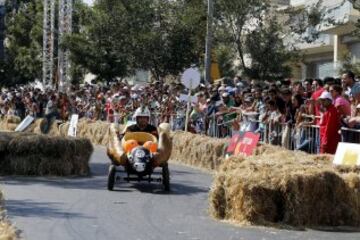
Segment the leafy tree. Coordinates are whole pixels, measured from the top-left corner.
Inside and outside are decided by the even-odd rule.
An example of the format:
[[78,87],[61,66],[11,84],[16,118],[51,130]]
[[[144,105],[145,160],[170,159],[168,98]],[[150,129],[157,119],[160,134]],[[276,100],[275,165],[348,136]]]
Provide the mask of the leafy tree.
[[118,77],[122,78],[131,74],[137,69],[150,70],[155,78],[160,79],[169,74],[176,75],[186,67],[198,62],[203,49],[205,34],[205,6],[201,0],[175,1],[125,0],[120,1],[106,0],[97,0],[91,12],[88,22],[79,33],[68,36],[64,43],[71,51],[73,61],[97,75],[100,80],[112,80]]
[[25,1],[17,1],[17,5],[10,1],[6,1],[6,15],[5,24],[6,28],[5,32],[6,38],[5,45],[6,59],[4,62],[0,63],[1,85],[11,85],[33,81],[41,78],[42,50],[42,10],[43,6],[41,0]]
[[139,66],[151,71],[154,76],[158,79],[170,74],[175,75],[179,74],[185,67],[189,67],[192,64],[199,64],[200,57],[204,51],[205,31],[206,18],[205,16],[206,12],[205,7],[202,1],[157,1],[153,6],[154,19],[152,23],[144,33],[145,39],[141,40],[139,46],[143,56],[137,57]]
[[245,44],[247,35],[250,33],[252,27],[256,26],[259,21],[262,21],[264,11],[266,11],[269,7],[268,2],[261,0],[220,0],[216,2],[215,7],[217,13],[216,18],[217,30],[217,34],[220,38],[226,44],[232,45],[236,51],[240,60],[240,64],[242,69],[246,70],[248,67],[246,64],[245,56],[246,54]]
[[234,66],[234,62],[235,56],[234,52],[232,48],[225,45],[218,45],[214,50],[219,67],[220,71],[220,75],[224,77],[233,77],[237,72],[236,66]]
[[244,74],[252,78],[272,80],[285,77],[289,77],[291,73],[289,65],[291,61],[298,60],[300,55],[296,49],[296,44],[300,42],[311,42],[317,39],[319,31],[317,29],[325,14],[323,13],[324,9],[318,3],[302,10],[290,7],[280,9],[270,1],[266,0],[218,0],[216,6],[217,11],[216,20],[216,29],[215,42],[218,47],[223,45],[232,47],[236,55],[235,60],[239,60],[240,68]]
[[291,76],[291,68],[289,65],[291,59],[295,57],[296,51],[285,45],[281,35],[282,33],[279,25],[275,16],[272,16],[267,22],[267,24],[260,24],[247,36],[246,43],[247,51],[251,57],[252,62],[251,67],[246,69],[245,73],[252,78],[265,80],[282,79]]
[[126,10],[120,1],[98,1],[93,9],[86,9],[84,5],[79,15],[80,26],[78,31],[64,38],[62,46],[68,48],[71,52],[71,59],[74,64],[98,76],[99,80],[104,80],[109,81],[113,80],[117,77],[123,77],[128,74],[130,58],[128,54],[131,45],[127,33],[126,22],[124,22],[122,16],[125,14]]

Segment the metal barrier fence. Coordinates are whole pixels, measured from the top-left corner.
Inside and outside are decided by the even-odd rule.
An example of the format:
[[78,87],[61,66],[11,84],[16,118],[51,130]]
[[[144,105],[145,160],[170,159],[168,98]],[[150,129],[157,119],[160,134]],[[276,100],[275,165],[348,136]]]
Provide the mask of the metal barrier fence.
[[[281,146],[290,150],[298,150],[307,152],[311,154],[318,154],[320,151],[320,131],[319,126],[304,122],[302,125],[297,126],[287,123],[265,123],[258,120],[259,114],[251,113],[250,114],[242,113],[242,120],[238,123],[240,126],[240,132],[248,132],[248,131],[260,134],[260,142],[263,143]],[[222,115],[213,115],[209,117],[202,116],[192,119],[190,118],[190,124],[196,133],[207,135],[211,137],[222,138],[231,137],[233,134],[233,127],[232,125],[237,118],[228,114],[224,114]],[[167,119],[173,131],[185,129],[185,114],[181,113],[176,114],[168,114]],[[342,142],[355,143],[360,143],[360,130],[348,128],[342,128],[341,131]],[[157,113],[152,113],[150,123],[156,126],[160,124],[164,115]],[[133,120],[131,114],[126,115],[114,114],[114,120],[120,119],[120,115],[124,122],[120,122],[123,124]]]
[[341,131],[342,142],[352,143],[356,143],[359,144],[360,142],[360,129],[342,128]]

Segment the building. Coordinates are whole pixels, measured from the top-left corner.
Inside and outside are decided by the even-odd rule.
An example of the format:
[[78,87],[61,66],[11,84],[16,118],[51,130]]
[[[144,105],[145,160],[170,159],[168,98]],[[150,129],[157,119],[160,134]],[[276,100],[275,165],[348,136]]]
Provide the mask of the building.
[[[319,31],[319,35],[317,39],[310,43],[299,43],[295,46],[303,52],[304,57],[303,61],[295,66],[293,73],[295,79],[316,78],[323,78],[327,76],[339,76],[341,67],[346,56],[350,56],[352,62],[360,62],[360,39],[354,36],[353,32],[356,28],[355,24],[360,17],[360,12],[354,9],[352,3],[346,0],[323,0],[321,8],[324,10],[323,22],[317,27],[316,31]],[[320,0],[291,0],[290,5],[297,8],[306,8],[310,6],[314,6]]]

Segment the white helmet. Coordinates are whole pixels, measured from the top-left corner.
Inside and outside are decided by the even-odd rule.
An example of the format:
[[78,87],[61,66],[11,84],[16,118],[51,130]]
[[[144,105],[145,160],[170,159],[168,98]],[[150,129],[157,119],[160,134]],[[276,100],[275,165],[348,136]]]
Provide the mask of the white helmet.
[[148,108],[146,107],[139,107],[135,112],[133,116],[133,118],[135,121],[137,117],[149,117],[150,119],[150,112]]

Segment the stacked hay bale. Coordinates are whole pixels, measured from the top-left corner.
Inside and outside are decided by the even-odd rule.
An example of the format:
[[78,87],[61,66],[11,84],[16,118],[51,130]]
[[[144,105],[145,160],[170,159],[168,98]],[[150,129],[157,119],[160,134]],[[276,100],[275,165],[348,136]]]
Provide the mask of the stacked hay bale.
[[19,123],[21,122],[21,119],[19,117],[11,115],[6,115],[8,116],[4,116],[1,120],[0,118],[0,130],[5,131],[14,131]]
[[333,168],[331,159],[327,156],[314,156],[299,152],[289,151],[281,148],[270,146],[258,148],[256,155],[249,157],[232,157],[224,161],[216,175],[210,195],[210,208],[212,215],[219,219],[234,221],[240,223],[265,225],[282,224],[297,226],[337,226],[341,225],[352,226],[360,226],[360,175],[353,173],[348,169],[343,173]]
[[34,175],[38,176],[51,175],[59,176],[80,175],[87,175],[89,171],[88,163],[93,151],[93,147],[90,141],[86,139],[81,139],[58,137],[52,137],[30,133],[0,133],[0,175]]
[[[89,119],[80,119],[77,126],[77,137],[84,138],[88,138],[93,144],[107,146],[109,143],[111,137],[110,134],[110,124],[106,122],[100,121],[93,121]],[[45,126],[47,123],[46,119],[41,118],[37,119],[24,130],[24,132],[28,133],[45,134],[51,136],[67,136],[68,134],[69,122],[60,125],[58,121],[52,121],[51,125],[46,133],[44,132]],[[0,130],[5,131],[14,131],[17,126],[21,121],[19,117],[13,116],[7,116],[0,120]],[[125,126],[119,126],[120,132]]]
[[7,218],[4,206],[4,200],[2,192],[0,190],[0,239],[3,240],[14,240],[19,239],[19,235],[17,230],[16,229],[10,222]]
[[[109,144],[110,138],[110,123],[105,122],[101,121],[94,121],[87,119],[82,119],[78,122],[77,129],[77,137],[88,138],[93,144],[106,146]],[[59,133],[62,136],[67,136],[69,125],[69,123],[65,123],[60,126]]]
[[193,166],[198,167],[204,168],[208,170],[213,170],[218,168],[221,163],[221,158],[224,154],[225,147],[229,140],[227,139],[217,139],[195,134],[188,133],[179,131],[171,134],[173,146],[171,157],[172,160]]

